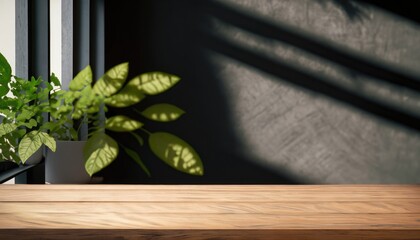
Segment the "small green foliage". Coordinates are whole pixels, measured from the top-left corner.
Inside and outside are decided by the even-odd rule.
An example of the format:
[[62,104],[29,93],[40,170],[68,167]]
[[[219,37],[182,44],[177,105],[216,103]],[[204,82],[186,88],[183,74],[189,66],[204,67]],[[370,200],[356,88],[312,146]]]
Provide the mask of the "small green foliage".
[[[52,109],[49,103],[49,94],[52,89],[59,86],[59,82],[53,74],[51,78],[53,83],[44,82],[44,79],[32,77],[28,80],[11,75],[11,69],[4,57],[0,53],[0,59],[1,85],[0,89],[7,89],[7,92],[0,92],[0,113],[4,118],[0,126],[0,136],[2,139],[2,146],[0,154],[0,158],[4,158],[18,163],[25,162],[27,158],[44,144],[55,149],[55,140],[45,131],[40,131],[45,123],[43,117],[43,113],[49,113]],[[40,88],[42,83],[46,84],[44,89]],[[27,134],[28,130],[35,130]]]

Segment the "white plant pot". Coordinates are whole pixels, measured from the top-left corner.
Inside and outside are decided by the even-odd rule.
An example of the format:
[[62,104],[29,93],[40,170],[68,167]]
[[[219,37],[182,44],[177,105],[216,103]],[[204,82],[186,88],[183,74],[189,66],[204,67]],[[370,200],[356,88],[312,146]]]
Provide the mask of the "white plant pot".
[[44,148],[42,145],[42,147],[38,149],[35,153],[26,160],[24,165],[34,165],[40,163],[43,157]]
[[47,183],[56,184],[76,184],[89,183],[91,178],[87,173],[85,169],[85,162],[83,156],[83,149],[87,141],[57,141],[57,145],[56,152],[52,152],[49,148],[47,151],[45,167],[45,178]]

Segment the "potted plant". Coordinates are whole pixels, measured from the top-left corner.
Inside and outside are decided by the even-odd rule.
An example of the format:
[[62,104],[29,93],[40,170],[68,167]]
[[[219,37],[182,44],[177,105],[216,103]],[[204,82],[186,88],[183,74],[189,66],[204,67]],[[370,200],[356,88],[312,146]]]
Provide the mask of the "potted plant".
[[[49,114],[49,122],[43,126],[55,141],[57,145],[57,151],[48,150],[46,158],[46,168],[45,177],[47,182],[52,183],[89,183],[90,177],[84,169],[84,159],[83,152],[86,142],[79,139],[79,133],[82,125],[88,122],[89,116],[99,111],[99,107],[92,106],[87,107],[86,97],[90,97],[88,93],[84,91],[76,91],[74,88],[75,84],[85,81],[86,78],[91,78],[91,76],[85,76],[83,70],[71,81],[70,86],[71,90],[64,90],[60,88],[56,89],[50,96],[48,108],[46,110]],[[91,105],[95,102],[94,99],[88,103]]]
[[[97,123],[90,128],[90,135],[84,150],[86,171],[91,175],[101,170],[110,164],[117,157],[120,147],[149,175],[150,174],[136,151],[120,144],[107,134],[105,130],[117,132],[129,132],[139,144],[143,145],[143,139],[136,132],[137,130],[145,132],[148,137],[148,143],[153,153],[160,159],[177,170],[194,175],[203,175],[202,161],[197,153],[188,143],[174,135],[166,132],[160,132],[152,133],[146,129],[142,122],[123,115],[112,116],[101,120],[97,113],[99,106],[104,106],[105,112],[108,107],[126,108],[137,104],[147,96],[159,94],[168,90],[180,81],[180,77],[161,72],[152,72],[140,74],[126,83],[129,67],[128,63],[122,63],[110,69],[91,87],[92,81],[88,76],[92,76],[90,67],[85,68],[80,74],[87,77],[82,80],[76,77],[70,84],[70,91],[82,91],[82,96],[86,95],[82,105],[88,114],[95,113],[88,116],[89,122]],[[164,103],[154,105],[139,113],[145,117],[155,121],[167,122],[176,120],[185,112],[171,104]]]
[[[50,79],[51,83],[44,81],[40,78],[36,79],[32,77],[28,80],[22,79],[11,74],[11,66],[0,52],[0,112],[3,116],[2,124],[0,122],[0,129],[1,157],[17,164],[26,163],[36,164],[36,161],[41,161],[43,149],[42,146],[46,145],[53,153],[56,149],[56,139],[77,140],[77,130],[74,129],[73,119],[69,117],[69,113],[73,106],[73,102],[78,97],[73,94],[59,89],[60,83],[53,73]],[[89,180],[88,176],[84,171],[80,171],[87,176],[81,181],[85,182]],[[51,121],[48,115],[55,118]],[[51,174],[47,174],[48,179]],[[44,85],[41,89],[41,83]]]
[[[194,175],[203,175],[203,167],[200,157],[190,145],[173,134],[162,132],[152,133],[144,128],[144,123],[123,115],[112,116],[107,118],[103,112],[107,110],[107,106],[122,108],[126,108],[138,103],[148,95],[154,95],[165,92],[179,82],[180,78],[170,74],[159,72],[144,73],[126,82],[128,74],[128,63],[122,63],[110,69],[96,82],[92,84],[92,72],[89,66],[84,69],[70,82],[69,90],[63,90],[59,88],[60,82],[53,74],[50,79],[52,83],[45,83],[45,87],[38,92],[38,87],[43,80],[33,78],[26,80],[15,77],[15,81],[10,81],[12,76],[10,66],[4,57],[0,54],[0,95],[3,100],[0,106],[0,113],[5,114],[5,119],[0,125],[0,133],[1,141],[6,142],[1,148],[9,149],[1,152],[17,162],[24,162],[45,144],[51,151],[46,156],[54,156],[57,140],[71,140],[67,144],[59,142],[59,149],[65,150],[64,145],[72,145],[69,150],[73,154],[64,154],[73,158],[77,152],[80,156],[79,165],[84,165],[85,172],[77,168],[79,172],[84,172],[76,180],[85,182],[88,177],[103,169],[116,159],[120,147],[150,176],[149,172],[141,160],[139,154],[134,150],[117,143],[106,131],[123,132],[129,132],[142,146],[143,140],[136,130],[147,132],[149,146],[154,154],[160,159],[177,170]],[[180,109],[170,104],[163,103],[154,105],[139,113],[145,117],[155,121],[166,122],[178,119],[184,112]],[[73,182],[65,177],[60,179],[63,175],[76,176],[69,172],[70,167],[64,163],[64,157],[60,156],[55,160],[47,160],[47,180],[54,182],[48,178],[51,174],[60,178],[56,182]],[[89,136],[86,143],[77,143],[79,128],[84,122],[89,124]],[[29,93],[27,99],[21,100],[23,93]],[[44,121],[45,113],[50,115],[48,121]],[[74,150],[76,145],[84,150]],[[60,173],[56,166],[65,170]],[[10,91],[14,95],[6,96]],[[49,165],[54,166],[50,172]]]
[[[51,137],[44,131],[42,131],[43,125],[45,123],[43,115],[48,104],[49,92],[56,86],[57,80],[51,83],[45,83],[45,88],[39,90],[39,86],[43,82],[41,78],[37,79],[33,77],[29,80],[25,80],[12,75],[10,66],[4,56],[0,54],[0,113],[3,118],[0,124],[1,157],[14,162],[18,164],[27,162],[28,160],[33,164],[40,161],[42,157],[42,150],[39,148],[44,144],[54,150],[55,148],[55,143]],[[35,146],[33,141],[20,141],[24,139],[39,139],[40,146]],[[23,147],[20,152],[17,146],[18,142]]]

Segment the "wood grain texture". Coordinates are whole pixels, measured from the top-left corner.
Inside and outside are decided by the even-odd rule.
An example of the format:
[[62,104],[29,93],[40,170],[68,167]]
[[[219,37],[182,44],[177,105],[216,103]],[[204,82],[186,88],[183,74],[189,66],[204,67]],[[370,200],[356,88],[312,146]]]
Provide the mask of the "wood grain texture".
[[32,235],[44,239],[148,239],[322,239],[420,239],[420,185],[310,185],[286,186],[275,185],[114,185],[0,185],[0,239],[30,239]]
[[62,229],[51,229],[47,231],[38,229],[28,229],[6,230],[0,229],[0,235],[6,239],[20,239],[25,240],[29,239],[62,240],[87,239],[91,240],[96,239],[106,240],[110,239],[117,240],[136,240],[140,239],[151,240],[219,240],[227,239],[232,240],[254,240],[258,239],[271,240],[355,240],[394,240],[398,239],[411,240],[419,240],[419,232],[415,230],[398,230],[382,231],[360,230],[284,230],[281,231],[277,230],[251,230],[247,229],[241,230],[180,230],[136,230],[130,229],[126,230],[112,229],[114,230],[107,229],[98,231],[94,229],[80,229],[76,230]]

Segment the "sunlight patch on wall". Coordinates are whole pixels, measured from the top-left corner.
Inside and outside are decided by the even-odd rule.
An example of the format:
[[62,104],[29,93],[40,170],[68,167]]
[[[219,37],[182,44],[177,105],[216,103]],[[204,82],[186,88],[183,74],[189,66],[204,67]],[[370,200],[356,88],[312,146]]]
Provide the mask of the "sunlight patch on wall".
[[15,0],[0,0],[0,27],[1,31],[0,46],[0,51],[5,57],[9,62],[12,68],[12,73],[15,73],[15,15]]

